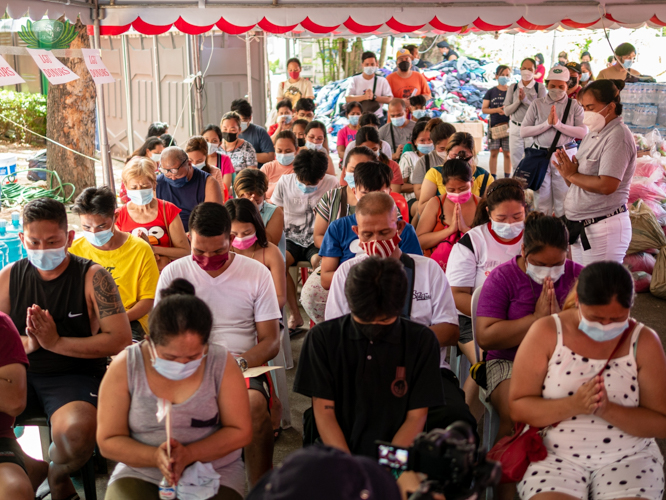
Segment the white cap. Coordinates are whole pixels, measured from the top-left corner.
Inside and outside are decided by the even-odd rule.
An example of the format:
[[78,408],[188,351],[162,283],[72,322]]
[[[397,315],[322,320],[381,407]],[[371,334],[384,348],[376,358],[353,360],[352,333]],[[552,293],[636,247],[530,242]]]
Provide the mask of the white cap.
[[544,80],[548,81],[551,80],[568,82],[570,75],[569,71],[566,67],[558,65],[554,67],[550,70],[546,79]]

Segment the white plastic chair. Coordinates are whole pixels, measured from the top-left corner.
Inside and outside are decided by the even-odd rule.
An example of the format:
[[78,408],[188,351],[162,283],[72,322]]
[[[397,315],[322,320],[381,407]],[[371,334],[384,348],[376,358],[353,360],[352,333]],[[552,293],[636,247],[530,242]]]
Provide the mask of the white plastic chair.
[[452,372],[456,375],[460,383],[461,389],[464,385],[466,380],[469,376],[469,372],[471,365],[465,354],[458,355],[458,346],[451,346],[449,349],[449,360]]
[[[291,417],[289,399],[289,390],[285,371],[294,367],[289,335],[285,328],[281,328],[279,333],[280,337],[280,348],[277,356],[268,362],[268,366],[281,366],[282,368],[269,372],[272,379],[275,395],[281,400],[283,411],[281,425],[283,429],[291,427]],[[283,308],[283,318],[285,317]]]
[[[499,415],[494,409],[490,403],[486,401],[486,391],[480,387],[479,396],[486,409],[484,416],[484,422],[483,437],[481,447],[487,450],[491,448],[496,438],[499,426]],[[472,322],[472,329],[477,359],[481,360],[479,347],[476,338],[476,322],[478,305],[482,287],[478,287],[474,292],[472,296],[471,316]]]

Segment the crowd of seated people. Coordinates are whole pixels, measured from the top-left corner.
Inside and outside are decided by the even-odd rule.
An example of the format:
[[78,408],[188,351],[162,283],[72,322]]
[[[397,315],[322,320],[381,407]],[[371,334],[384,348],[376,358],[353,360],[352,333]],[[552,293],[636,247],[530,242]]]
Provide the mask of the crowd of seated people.
[[[486,403],[500,416],[497,440],[510,435],[518,422],[543,429],[546,459],[531,464],[522,480],[497,488],[498,498],[561,500],[573,498],[663,498],[663,459],[654,438],[666,438],[666,403],[661,392],[666,379],[666,356],[657,334],[631,317],[634,295],[632,275],[615,259],[596,257],[577,247],[587,261],[571,260],[576,210],[593,210],[594,203],[626,205],[624,186],[636,160],[595,173],[582,157],[580,173],[564,150],[554,153],[552,166],[571,184],[564,219],[531,208],[520,180],[495,178],[479,166],[473,138],[438,119],[428,119],[423,95],[388,100],[388,122],[379,129],[379,117],[352,99],[346,107],[350,125],[334,151],[310,95],[291,100],[303,81],[295,68],[278,102],[275,126],[267,131],[252,122],[252,106],[237,99],[218,125],[209,125],[178,148],[163,124],[153,124],[147,142],[128,159],[122,173],[121,207],[109,187],[89,188],[78,195],[71,210],[83,232],[77,237],[68,225],[66,206],[50,198],[35,199],[24,206],[21,239],[28,256],[0,270],[0,498],[28,500],[46,483],[52,500],[77,500],[70,476],[90,460],[96,445],[102,456],[117,462],[106,487],[107,500],[158,499],[160,488],[171,485],[189,498],[239,500],[253,487],[249,498],[265,498],[270,489],[280,490],[291,469],[271,471],[281,405],[267,364],[277,359],[285,338],[307,329],[292,390],[312,400],[304,415],[303,443],[320,447],[292,455],[304,472],[308,458],[363,469],[365,459],[345,460],[347,454],[376,458],[376,440],[408,448],[419,433],[463,421],[476,431]],[[593,132],[601,142],[580,144],[581,151],[618,144],[621,105],[613,83],[593,82],[578,98],[590,113],[606,103],[615,114],[604,115],[610,130]],[[47,418],[52,437],[48,462],[32,458],[21,449],[13,429],[34,417]],[[469,377],[463,384],[451,367],[454,354],[483,367],[486,379]],[[299,285],[288,271],[295,265],[311,267]],[[607,194],[593,186],[611,176],[616,190]],[[603,237],[588,228],[595,251]],[[384,498],[394,498],[395,490],[386,486]],[[378,468],[377,484],[389,477]]]

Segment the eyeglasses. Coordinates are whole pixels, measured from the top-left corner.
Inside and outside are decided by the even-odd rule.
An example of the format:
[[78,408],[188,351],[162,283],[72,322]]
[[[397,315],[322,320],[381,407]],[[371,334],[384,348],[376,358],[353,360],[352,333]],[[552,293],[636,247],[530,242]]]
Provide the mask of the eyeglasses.
[[174,169],[165,169],[160,167],[159,169],[162,173],[166,174],[168,173],[174,175],[178,174],[179,170],[183,167],[182,166],[190,159],[188,158],[181,163],[178,168]]

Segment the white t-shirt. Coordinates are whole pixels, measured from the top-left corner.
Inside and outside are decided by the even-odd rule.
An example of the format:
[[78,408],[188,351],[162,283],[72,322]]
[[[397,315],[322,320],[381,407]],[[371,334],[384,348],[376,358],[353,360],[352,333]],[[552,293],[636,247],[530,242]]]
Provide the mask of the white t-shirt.
[[235,254],[230,265],[220,276],[213,278],[205,271],[189,256],[178,259],[167,266],[161,273],[156,292],[155,305],[159,301],[160,291],[165,288],[176,278],[184,278],[194,286],[197,296],[209,306],[213,315],[213,325],[210,340],[211,344],[222,345],[235,356],[239,356],[257,344],[256,323],[282,318],[273,281],[269,270],[259,262],[241,255]]
[[[408,254],[415,262],[415,272],[414,291],[412,301],[411,320],[422,325],[429,326],[444,323],[458,325],[458,317],[451,289],[444,273],[440,266],[432,259],[417,255]],[[343,263],[335,272],[328,295],[325,312],[325,319],[329,320],[351,313],[344,291],[345,284],[350,268],[368,257],[365,253]],[[440,367],[450,368],[446,361],[447,347],[440,347]]]
[[[410,179],[413,172],[416,164],[420,158],[417,152],[411,151],[407,151],[402,154],[399,163],[403,179],[404,178]],[[406,201],[416,198],[414,193],[402,193]]]
[[326,174],[320,182],[316,191],[305,195],[298,187],[296,174],[286,174],[281,177],[276,184],[271,199],[272,203],[283,208],[284,212],[284,232],[287,239],[303,247],[307,247],[313,244],[313,238],[315,215],[314,210],[322,196],[329,190],[339,187],[338,181],[334,176]]
[[[362,95],[368,88],[372,91],[374,83],[374,78],[368,80],[364,78],[362,74],[361,75],[357,75],[352,78],[352,82],[347,95],[354,96]],[[393,97],[391,88],[386,78],[376,75],[377,81],[374,93],[376,96],[385,97]],[[378,118],[383,118],[383,104],[375,113]]]
[[473,290],[483,285],[490,272],[498,266],[510,260],[521,253],[522,234],[510,242],[502,242],[490,228],[492,223],[489,223],[473,228],[465,234],[461,240],[453,246],[448,261],[446,274],[450,286],[461,287],[472,287]]
[[[390,160],[392,157],[392,152],[391,147],[388,142],[381,140],[381,150]],[[354,140],[349,143],[345,149],[342,165],[344,165],[346,161],[347,156],[350,150],[356,147],[356,141]]]

